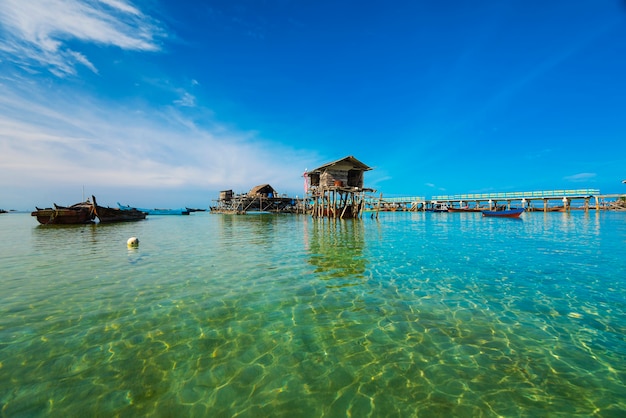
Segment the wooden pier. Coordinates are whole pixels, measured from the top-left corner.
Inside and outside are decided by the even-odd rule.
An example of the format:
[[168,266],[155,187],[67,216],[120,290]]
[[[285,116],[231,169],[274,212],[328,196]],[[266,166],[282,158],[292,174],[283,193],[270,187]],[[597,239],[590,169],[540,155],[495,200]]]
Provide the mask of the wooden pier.
[[[469,208],[477,210],[492,210],[496,208],[504,208],[509,209],[513,207],[524,208],[528,211],[538,211],[543,212],[581,210],[626,210],[626,194],[618,194],[602,195],[598,189],[561,189],[559,190],[470,194],[444,195],[433,196],[429,199],[422,197],[396,197],[383,199],[378,203],[375,198],[368,202],[367,206],[374,209],[378,204],[381,211],[398,210],[412,211],[431,210],[444,207],[451,208]],[[575,202],[580,202],[580,206],[573,206]]]

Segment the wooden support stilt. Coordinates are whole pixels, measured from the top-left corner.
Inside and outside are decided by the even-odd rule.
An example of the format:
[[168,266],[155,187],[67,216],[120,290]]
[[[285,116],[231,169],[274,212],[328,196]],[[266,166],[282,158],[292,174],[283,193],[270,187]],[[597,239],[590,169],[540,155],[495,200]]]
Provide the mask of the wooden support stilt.
[[345,203],[344,203],[342,212],[340,218],[343,219],[344,219],[345,214],[347,207],[348,209],[347,201],[347,199]]

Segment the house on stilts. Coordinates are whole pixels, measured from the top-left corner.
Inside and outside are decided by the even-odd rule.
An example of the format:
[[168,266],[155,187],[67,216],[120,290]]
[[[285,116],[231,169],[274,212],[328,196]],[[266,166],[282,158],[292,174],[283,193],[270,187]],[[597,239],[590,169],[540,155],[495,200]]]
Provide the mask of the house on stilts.
[[285,195],[279,195],[277,191],[269,184],[264,184],[253,187],[248,193],[240,194],[234,194],[232,190],[221,191],[215,206],[210,207],[212,213],[222,213],[243,214],[255,212],[270,213],[290,213],[295,212],[296,202],[293,198],[288,197]]
[[326,164],[304,173],[308,204],[312,216],[344,219],[351,218],[361,218],[365,203],[372,199],[366,194],[375,193],[374,189],[364,188],[364,173],[372,169],[351,155],[342,159]]

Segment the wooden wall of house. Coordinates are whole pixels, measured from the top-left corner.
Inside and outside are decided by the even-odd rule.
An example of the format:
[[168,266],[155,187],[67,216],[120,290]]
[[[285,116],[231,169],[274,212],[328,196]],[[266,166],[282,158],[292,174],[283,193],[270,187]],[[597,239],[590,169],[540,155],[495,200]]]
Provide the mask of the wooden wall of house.
[[320,177],[319,186],[327,187],[334,186],[336,181],[341,181],[343,186],[352,187],[356,187],[363,188],[363,171],[359,170],[338,170],[328,169],[321,173]]
[[344,186],[348,184],[348,171],[336,170],[328,169],[321,173],[320,178],[320,186],[327,187],[334,186],[335,181],[341,181]]

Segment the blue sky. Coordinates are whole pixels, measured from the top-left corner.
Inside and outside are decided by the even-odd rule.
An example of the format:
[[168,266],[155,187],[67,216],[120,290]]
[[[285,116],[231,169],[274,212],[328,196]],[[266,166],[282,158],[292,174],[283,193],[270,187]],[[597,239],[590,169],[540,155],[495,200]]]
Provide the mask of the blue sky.
[[0,15],[0,207],[8,209],[75,203],[85,195],[95,194],[100,203],[158,207],[207,206],[225,189],[244,192],[259,184],[270,183],[280,193],[303,196],[303,171],[351,155],[374,168],[365,177],[366,185],[390,196],[597,188],[603,193],[626,193],[626,162],[626,1],[618,0],[350,1],[212,0],[1,0]]

